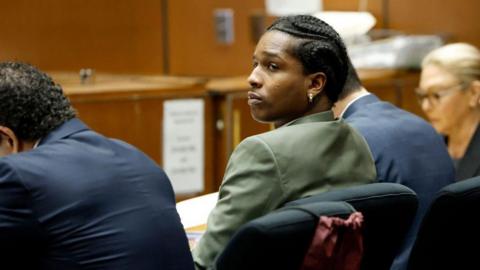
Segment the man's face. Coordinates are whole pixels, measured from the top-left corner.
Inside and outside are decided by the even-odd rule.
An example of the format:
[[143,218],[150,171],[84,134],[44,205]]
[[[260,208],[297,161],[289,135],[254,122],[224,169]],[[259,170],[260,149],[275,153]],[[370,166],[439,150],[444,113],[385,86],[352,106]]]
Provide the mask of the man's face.
[[248,93],[248,103],[250,107],[252,117],[256,120],[262,122],[273,122],[276,126],[280,126],[303,115],[308,110],[308,103],[307,92],[310,81],[308,76],[304,74],[302,63],[290,53],[295,44],[295,38],[285,33],[278,31],[268,31],[261,38],[256,47],[253,57],[253,69],[248,79],[252,89]]

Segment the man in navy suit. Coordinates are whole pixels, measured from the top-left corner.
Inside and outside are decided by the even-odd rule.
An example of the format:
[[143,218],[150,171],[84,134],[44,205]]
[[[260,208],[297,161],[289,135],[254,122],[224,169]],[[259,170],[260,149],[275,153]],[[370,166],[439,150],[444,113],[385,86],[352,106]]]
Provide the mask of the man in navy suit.
[[185,270],[194,268],[185,233],[176,210],[173,190],[167,176],[151,159],[135,148],[121,141],[106,138],[90,129],[75,117],[75,113],[60,86],[55,84],[47,75],[26,64],[9,62],[0,64],[0,157],[0,238],[0,269],[134,269],[138,270],[169,269]]
[[392,182],[402,184],[410,188],[417,193],[419,204],[417,214],[405,241],[404,246],[397,256],[391,269],[406,269],[409,255],[421,220],[438,190],[454,181],[454,171],[453,164],[448,154],[443,140],[428,123],[419,117],[400,109],[389,103],[383,102],[363,88],[356,72],[350,62],[348,75],[344,90],[339,100],[335,105],[333,109],[336,117],[343,118],[363,135],[367,142],[374,158],[377,172],[377,181],[382,182]]

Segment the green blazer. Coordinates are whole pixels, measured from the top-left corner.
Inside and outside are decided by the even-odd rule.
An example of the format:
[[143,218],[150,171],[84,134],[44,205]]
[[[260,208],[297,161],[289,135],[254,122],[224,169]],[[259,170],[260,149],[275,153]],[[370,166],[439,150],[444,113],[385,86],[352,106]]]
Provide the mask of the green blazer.
[[264,215],[280,207],[287,202],[333,189],[372,182],[376,179],[375,165],[369,149],[362,136],[355,131],[342,120],[334,120],[332,112],[328,111],[311,115],[297,119],[275,130],[247,138],[238,145],[230,157],[222,184],[219,191],[219,200],[209,216],[206,231],[193,251],[194,260],[198,269],[211,269],[217,255],[222,251],[229,240],[238,228],[245,223],[251,220]]

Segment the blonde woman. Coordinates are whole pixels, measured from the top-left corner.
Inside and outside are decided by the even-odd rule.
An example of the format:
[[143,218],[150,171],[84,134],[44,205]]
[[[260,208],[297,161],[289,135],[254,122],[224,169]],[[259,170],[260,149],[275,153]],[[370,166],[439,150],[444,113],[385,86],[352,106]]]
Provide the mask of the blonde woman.
[[456,166],[456,180],[461,180],[475,176],[480,175],[480,130],[479,126],[480,116],[480,51],[474,46],[464,43],[456,43],[444,46],[433,51],[427,55],[423,61],[420,85],[416,92],[422,108],[436,130],[446,136],[448,151]]

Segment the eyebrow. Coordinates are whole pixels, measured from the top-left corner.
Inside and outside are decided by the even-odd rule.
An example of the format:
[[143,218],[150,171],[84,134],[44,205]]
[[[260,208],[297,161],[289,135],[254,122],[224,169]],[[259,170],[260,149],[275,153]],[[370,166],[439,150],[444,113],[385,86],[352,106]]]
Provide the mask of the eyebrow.
[[[266,51],[262,51],[261,54],[263,57],[272,58],[276,58],[282,61],[285,61],[285,58],[278,55],[280,54],[272,52]],[[253,60],[257,59],[256,55],[254,54],[252,58]]]
[[425,89],[426,90],[441,90],[439,91],[449,88],[457,87],[463,84],[461,83],[456,83],[458,84],[450,85],[433,85]]

